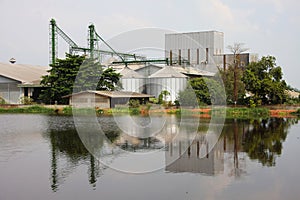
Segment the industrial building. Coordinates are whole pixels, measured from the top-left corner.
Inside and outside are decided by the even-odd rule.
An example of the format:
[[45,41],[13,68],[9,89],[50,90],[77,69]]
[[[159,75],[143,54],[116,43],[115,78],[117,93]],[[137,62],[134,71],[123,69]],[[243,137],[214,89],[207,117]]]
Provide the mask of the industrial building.
[[[168,59],[171,66],[177,66],[190,67],[211,72],[216,72],[218,68],[223,69],[228,69],[228,66],[233,64],[235,55],[231,54],[224,54],[224,33],[217,31],[204,31],[202,32],[176,33],[168,34],[165,35],[165,57]],[[250,61],[254,61],[249,53],[242,53],[237,55],[238,65],[240,67],[244,67],[248,65]]]
[[37,101],[41,88],[40,83],[42,76],[48,74],[49,67],[37,66],[27,65],[12,63],[0,63],[0,97],[5,100],[6,103],[15,104],[19,104],[21,97],[29,97]]
[[214,31],[205,31],[201,32],[176,33],[166,34],[165,37],[165,57],[168,58],[170,65],[190,65],[199,69],[214,70],[213,66],[214,67],[219,64],[220,60],[216,55],[222,55],[224,51],[224,35],[222,32]]
[[[120,82],[122,85],[122,91],[127,91],[147,94],[158,97],[162,91],[166,90],[171,94],[167,97],[167,101],[175,101],[179,92],[185,89],[189,78],[206,77],[213,77],[219,68],[227,68],[231,63],[234,57],[229,54],[224,54],[224,33],[217,31],[211,31],[165,34],[165,59],[160,59],[148,60],[145,57],[133,54],[120,53],[111,48],[96,31],[94,25],[89,25],[89,47],[81,47],[76,43],[58,27],[54,19],[50,20],[50,53],[51,63],[55,63],[57,56],[57,36],[61,36],[69,45],[70,49],[70,53],[77,52],[82,52],[87,53],[92,59],[96,55],[102,55],[111,56],[112,64],[107,62],[107,67],[113,67],[116,71],[122,75]],[[47,74],[48,67],[13,64],[6,64],[0,63],[0,96],[8,103],[20,103],[20,98],[24,96],[30,97],[36,101],[41,90],[40,81],[42,76]],[[97,41],[102,41],[111,50],[107,51],[96,49]],[[241,61],[241,66],[249,64],[249,54],[240,55]],[[121,61],[115,59],[121,57]],[[166,63],[161,66],[161,62]]]
[[187,85],[187,81],[189,78],[200,77],[210,77],[214,76],[214,73],[202,70],[197,70],[190,67],[186,68],[179,66],[161,66],[150,64],[151,65],[138,66],[140,67],[135,66],[133,67],[129,65],[124,67],[120,70],[120,66],[114,66],[122,76],[120,81],[122,85],[122,91],[129,91],[142,93],[152,95],[157,98],[163,90],[167,90],[170,94],[166,100],[174,102],[177,97],[179,92],[184,90]]
[[144,104],[148,102],[150,97],[152,97],[152,95],[143,94],[134,92],[116,91],[93,91],[87,90],[89,91],[84,91],[65,96],[62,98],[69,98],[69,104],[75,107],[90,107],[109,108],[113,108],[119,105],[125,105],[132,99],[139,100],[141,104]]

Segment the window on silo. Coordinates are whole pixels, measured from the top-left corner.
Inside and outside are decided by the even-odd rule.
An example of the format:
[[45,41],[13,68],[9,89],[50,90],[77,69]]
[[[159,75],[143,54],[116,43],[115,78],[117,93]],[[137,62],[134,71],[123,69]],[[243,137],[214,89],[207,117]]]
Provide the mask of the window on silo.
[[169,56],[170,62],[171,67],[172,65],[172,50],[170,50],[170,54]]
[[178,60],[179,65],[181,65],[181,49],[179,49]]
[[190,49],[188,49],[188,62],[190,65]]
[[199,64],[200,57],[199,59],[200,55],[199,50],[198,48],[197,51],[196,60],[197,58],[196,62],[198,66]]
[[208,64],[208,56],[209,50],[210,49],[206,48],[206,61]]

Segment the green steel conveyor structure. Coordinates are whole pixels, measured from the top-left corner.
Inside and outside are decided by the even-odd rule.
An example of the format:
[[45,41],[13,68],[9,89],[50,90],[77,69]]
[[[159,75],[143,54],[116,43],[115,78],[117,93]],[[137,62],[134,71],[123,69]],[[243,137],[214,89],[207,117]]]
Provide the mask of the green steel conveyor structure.
[[[72,54],[75,52],[82,52],[85,54],[89,54],[91,58],[94,58],[95,54],[117,56],[122,60],[120,61],[113,62],[113,64],[125,64],[123,65],[142,63],[146,64],[147,63],[163,63],[169,65],[168,59],[147,59],[143,56],[133,54],[116,52],[101,36],[97,33],[93,24],[89,25],[88,30],[89,28],[88,41],[88,47],[81,47],[74,42],[56,23],[55,19],[51,19],[50,22],[49,32],[50,60],[50,64],[55,64],[58,56],[58,35],[69,45],[69,53]],[[98,43],[99,41],[103,42],[110,50],[100,50],[98,47]]]

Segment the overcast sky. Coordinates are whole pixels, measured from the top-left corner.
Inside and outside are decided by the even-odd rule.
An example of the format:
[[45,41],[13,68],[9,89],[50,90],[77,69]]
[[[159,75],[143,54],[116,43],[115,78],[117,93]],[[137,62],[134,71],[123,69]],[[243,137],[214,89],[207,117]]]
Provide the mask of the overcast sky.
[[300,19],[299,15],[300,1],[296,0],[245,0],[241,1],[233,0],[148,0],[132,0],[122,1],[108,0],[104,1],[98,0],[73,1],[69,0],[25,0],[0,0],[0,25],[1,29],[0,46],[0,62],[7,62],[12,57],[16,58],[17,62],[21,64],[49,65],[49,19],[55,18],[59,26],[74,40],[82,46],[86,46],[87,28],[90,23],[94,23],[99,34],[104,38],[110,38],[123,32],[148,27],[154,27],[182,32],[212,30],[223,31],[225,38],[225,47],[236,42],[245,43],[245,47],[250,48],[250,53],[257,53],[261,56],[266,55],[274,55],[277,59],[277,64],[283,68],[284,76],[289,85],[300,88],[299,76],[300,72],[299,60],[300,56]]

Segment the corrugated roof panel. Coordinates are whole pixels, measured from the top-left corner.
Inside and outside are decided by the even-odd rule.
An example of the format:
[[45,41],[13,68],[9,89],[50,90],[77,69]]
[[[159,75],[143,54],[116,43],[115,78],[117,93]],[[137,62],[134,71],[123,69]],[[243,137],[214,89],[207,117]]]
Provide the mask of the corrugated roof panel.
[[73,95],[69,95],[62,97],[64,98],[72,96],[75,96],[86,93],[91,93],[100,95],[112,98],[144,98],[153,97],[153,95],[150,95],[141,93],[126,91],[102,91],[86,90],[88,91],[84,91],[72,94]]
[[181,73],[176,71],[176,70],[169,66],[165,66],[164,68],[158,71],[150,76],[148,77],[153,78],[187,78],[187,76]]
[[143,76],[131,69],[127,67],[124,67],[123,69],[118,72],[123,76],[120,78],[144,78]]
[[1,63],[0,64],[0,75],[19,81],[23,84],[28,84],[33,82],[37,80],[41,80],[41,78],[43,75],[47,75],[49,73],[47,72],[50,68],[51,67],[40,66],[36,66],[19,64]]

